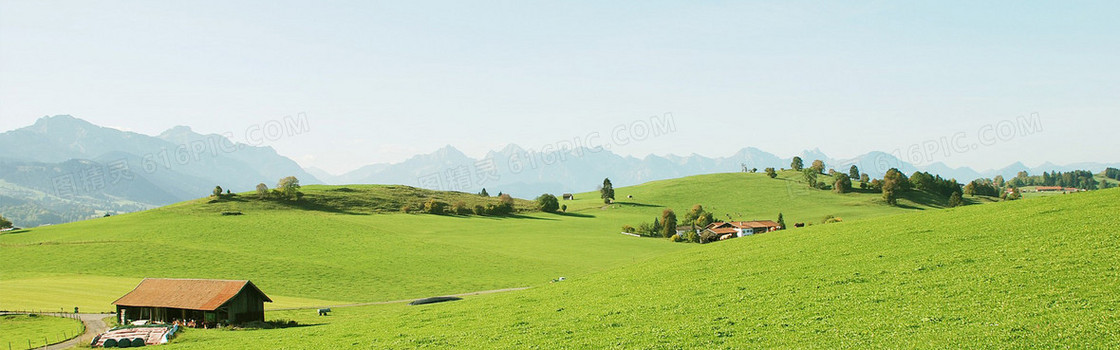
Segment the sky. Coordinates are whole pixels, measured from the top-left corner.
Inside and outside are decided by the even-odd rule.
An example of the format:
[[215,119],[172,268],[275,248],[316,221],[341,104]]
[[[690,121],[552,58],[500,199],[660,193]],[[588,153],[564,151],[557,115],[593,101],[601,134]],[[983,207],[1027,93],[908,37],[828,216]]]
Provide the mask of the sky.
[[[726,156],[751,146],[786,157],[815,147],[838,159],[881,150],[920,165],[937,161],[984,170],[1020,161],[1027,163],[1119,162],[1120,63],[1120,2],[822,1],[755,2],[691,1],[596,2],[590,1],[405,2],[341,1],[92,1],[0,0],[0,132],[23,127],[46,115],[68,114],[101,125],[153,135],[178,125],[252,142],[254,131],[287,118],[304,118],[299,131],[255,140],[302,164],[337,174],[370,164],[395,162],[451,144],[475,158],[510,143],[536,150],[574,139],[593,139],[624,155],[664,154]],[[664,134],[638,139],[643,126],[672,116]]]

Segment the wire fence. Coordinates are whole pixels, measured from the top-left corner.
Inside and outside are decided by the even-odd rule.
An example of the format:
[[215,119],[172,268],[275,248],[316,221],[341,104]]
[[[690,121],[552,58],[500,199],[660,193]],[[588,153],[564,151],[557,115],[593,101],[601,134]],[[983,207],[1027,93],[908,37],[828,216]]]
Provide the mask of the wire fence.
[[43,335],[41,339],[38,336],[34,339],[26,339],[26,342],[22,341],[17,341],[9,339],[7,342],[7,349],[12,350],[35,349],[46,348],[52,345],[62,343],[81,336],[85,333],[85,326],[81,319],[80,315],[75,313],[62,313],[25,310],[17,311],[4,311],[0,312],[0,316],[17,315],[27,315],[30,317],[57,317],[77,320],[80,323],[76,329],[61,330]]

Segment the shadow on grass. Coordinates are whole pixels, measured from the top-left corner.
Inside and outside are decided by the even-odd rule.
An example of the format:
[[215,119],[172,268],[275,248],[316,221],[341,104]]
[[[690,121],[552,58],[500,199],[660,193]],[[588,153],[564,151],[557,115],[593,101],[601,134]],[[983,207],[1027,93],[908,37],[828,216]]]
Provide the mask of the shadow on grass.
[[648,204],[632,202],[623,202],[617,201],[612,204],[627,206],[642,207],[663,207],[660,205],[652,204]]
[[596,216],[589,214],[573,212],[557,212],[556,215],[572,217],[587,218],[595,218]]

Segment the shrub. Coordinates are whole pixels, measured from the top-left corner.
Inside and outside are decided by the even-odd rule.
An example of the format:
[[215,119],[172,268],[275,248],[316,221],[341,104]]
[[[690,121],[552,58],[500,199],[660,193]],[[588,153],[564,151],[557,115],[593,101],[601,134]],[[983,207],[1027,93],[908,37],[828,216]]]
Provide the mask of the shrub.
[[679,234],[675,234],[671,236],[670,239],[673,242],[680,242],[684,241],[684,238]]
[[552,213],[556,212],[559,208],[559,203],[558,199],[554,195],[545,193],[536,198],[537,205],[540,210],[545,212]]
[[623,225],[622,228],[622,232],[629,233],[634,233],[636,232],[634,227],[630,225]]
[[445,213],[446,209],[446,204],[440,201],[433,199],[429,199],[424,205],[424,212],[430,214],[441,214]]
[[695,230],[690,230],[687,236],[687,241],[693,243],[701,243],[701,239],[699,235],[700,234],[697,234]]
[[464,201],[457,201],[453,206],[453,212],[459,215],[467,215],[471,214],[471,210]]
[[473,213],[476,215],[485,215],[486,213],[486,209],[484,206],[480,205],[475,205],[473,208]]

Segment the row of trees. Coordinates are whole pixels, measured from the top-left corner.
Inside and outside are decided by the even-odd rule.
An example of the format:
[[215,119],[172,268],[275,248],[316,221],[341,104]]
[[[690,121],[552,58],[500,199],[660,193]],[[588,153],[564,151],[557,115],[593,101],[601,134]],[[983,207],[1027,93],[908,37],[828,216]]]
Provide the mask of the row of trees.
[[[298,179],[292,175],[279,180],[276,188],[270,191],[267,185],[263,183],[256,185],[255,189],[258,199],[267,199],[272,198],[294,200],[295,201],[303,198],[303,194],[300,190],[301,187]],[[220,186],[216,186],[212,191],[211,196],[219,198],[233,195],[229,189],[224,189]]]
[[515,212],[514,200],[509,194],[503,194],[498,197],[498,203],[493,203],[481,204],[470,206],[464,201],[459,201],[451,205],[445,202],[432,198],[427,200],[418,208],[414,208],[411,204],[407,204],[402,207],[401,212],[410,213],[418,211],[423,213],[441,215],[468,215],[491,216],[504,216],[509,215]]
[[1069,172],[1045,172],[1039,176],[1031,176],[1025,171],[1018,172],[1017,176],[1007,181],[1006,186],[1011,187],[1034,186],[1057,186],[1087,190],[1094,190],[1099,188],[1101,182],[1098,182],[1092,172],[1085,170],[1076,170]]

